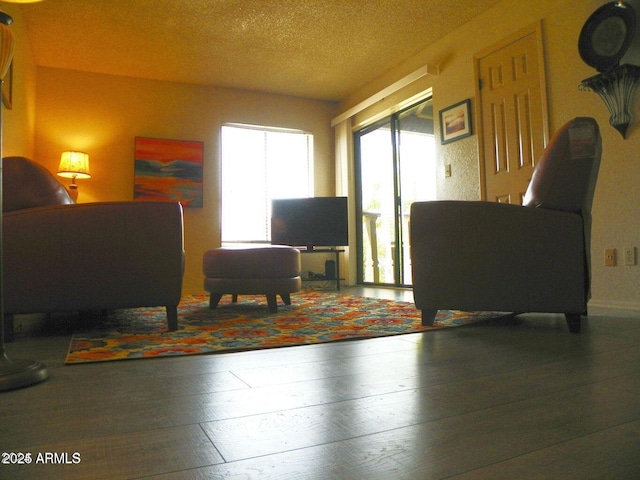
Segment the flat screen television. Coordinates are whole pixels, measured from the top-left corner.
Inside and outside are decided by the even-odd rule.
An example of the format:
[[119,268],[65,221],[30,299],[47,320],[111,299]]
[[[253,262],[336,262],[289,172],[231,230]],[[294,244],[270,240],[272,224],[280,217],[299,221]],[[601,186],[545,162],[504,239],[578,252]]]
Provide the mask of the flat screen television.
[[272,200],[271,234],[271,243],[278,245],[287,245],[306,248],[311,251],[316,247],[335,247],[348,245],[348,210],[346,197],[314,197],[310,198],[278,199]]

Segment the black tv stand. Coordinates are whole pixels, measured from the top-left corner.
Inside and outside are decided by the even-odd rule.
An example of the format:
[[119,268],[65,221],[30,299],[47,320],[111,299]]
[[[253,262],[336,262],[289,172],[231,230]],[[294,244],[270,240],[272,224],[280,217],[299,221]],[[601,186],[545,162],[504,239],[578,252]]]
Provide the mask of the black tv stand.
[[[312,245],[307,245],[306,249],[302,248],[300,250],[301,254],[328,253],[335,255],[336,273],[335,278],[331,279],[323,279],[326,280],[335,280],[337,290],[340,290],[340,253],[342,253],[346,250],[338,248],[317,248]],[[321,279],[309,279],[312,281],[316,281]]]

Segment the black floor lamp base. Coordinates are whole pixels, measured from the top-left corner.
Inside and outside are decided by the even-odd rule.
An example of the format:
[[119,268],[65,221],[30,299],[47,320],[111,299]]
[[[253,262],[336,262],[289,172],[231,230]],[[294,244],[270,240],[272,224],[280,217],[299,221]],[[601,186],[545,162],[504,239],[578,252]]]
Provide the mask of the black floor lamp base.
[[0,391],[12,390],[30,386],[42,382],[48,378],[48,372],[45,365],[38,362],[27,360],[19,360],[15,361],[11,360],[4,354],[0,354]]

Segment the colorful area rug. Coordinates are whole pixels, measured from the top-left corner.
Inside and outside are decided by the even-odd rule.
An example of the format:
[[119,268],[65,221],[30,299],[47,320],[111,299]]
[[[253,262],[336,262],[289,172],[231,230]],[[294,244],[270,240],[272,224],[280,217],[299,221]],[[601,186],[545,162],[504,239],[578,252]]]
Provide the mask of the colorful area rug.
[[69,364],[182,355],[202,354],[261,349],[396,335],[466,325],[494,317],[498,314],[488,312],[468,313],[453,311],[440,311],[432,327],[421,326],[420,313],[413,303],[361,297],[329,292],[306,290],[292,295],[292,306],[279,304],[277,314],[268,313],[265,296],[241,296],[237,304],[231,303],[231,296],[225,296],[215,310],[208,309],[208,296],[198,295],[183,297],[178,309],[179,331],[167,332],[165,308],[145,308],[118,310],[111,313],[101,322],[87,330],[74,332],[65,363]]

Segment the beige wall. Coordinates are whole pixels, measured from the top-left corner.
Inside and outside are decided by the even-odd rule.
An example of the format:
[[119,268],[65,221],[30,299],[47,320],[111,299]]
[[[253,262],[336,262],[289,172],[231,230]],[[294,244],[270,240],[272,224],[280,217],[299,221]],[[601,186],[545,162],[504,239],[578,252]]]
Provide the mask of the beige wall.
[[37,117],[35,135],[35,159],[55,172],[62,150],[74,149],[89,152],[92,175],[90,180],[79,180],[79,202],[119,200],[131,200],[133,196],[134,168],[134,140],[135,136],[204,141],[204,208],[185,208],[185,234],[186,268],[184,283],[184,292],[202,292],[201,258],[206,250],[220,245],[219,192],[219,133],[222,122],[236,122],[301,129],[314,134],[316,194],[331,196],[334,192],[333,135],[329,123],[336,110],[334,104],[289,97],[234,90],[128,78],[38,67],[37,98]]
[[[633,309],[640,309],[640,267],[603,267],[603,250],[609,246],[620,250],[625,246],[640,246],[640,161],[637,157],[640,150],[640,92],[635,96],[634,109],[636,121],[630,128],[625,141],[608,123],[609,114],[602,100],[595,94],[578,90],[579,82],[597,72],[582,61],[578,53],[577,44],[582,25],[594,10],[606,2],[599,0],[505,0],[484,14],[433,45],[343,101],[339,108],[343,112],[426,64],[440,65],[440,75],[426,76],[394,95],[353,117],[354,124],[363,125],[432,86],[435,111],[467,98],[475,100],[474,55],[521,29],[542,21],[547,79],[548,107],[551,133],[565,122],[576,116],[594,116],[602,128],[604,154],[594,204],[592,259],[593,263],[593,298],[591,304]],[[438,148],[438,184],[440,199],[480,199],[477,135]],[[444,178],[441,167],[446,163],[452,164],[452,177]]]
[[[54,172],[62,150],[75,149],[89,152],[92,174],[91,180],[79,181],[79,202],[119,200],[131,200],[133,196],[133,149],[135,136],[205,141],[204,183],[205,197],[202,209],[185,209],[185,248],[187,253],[184,292],[202,291],[201,257],[204,251],[219,245],[219,129],[223,122],[251,123],[301,129],[314,134],[316,194],[321,195],[334,195],[333,133],[328,123],[336,111],[334,104],[296,98],[225,89],[151,81],[46,68],[37,68],[37,119],[35,123],[35,150],[29,140],[29,123],[18,107],[10,113],[15,117],[10,130],[6,124],[5,154],[29,155]],[[25,96],[26,89],[16,86],[16,95]]]

